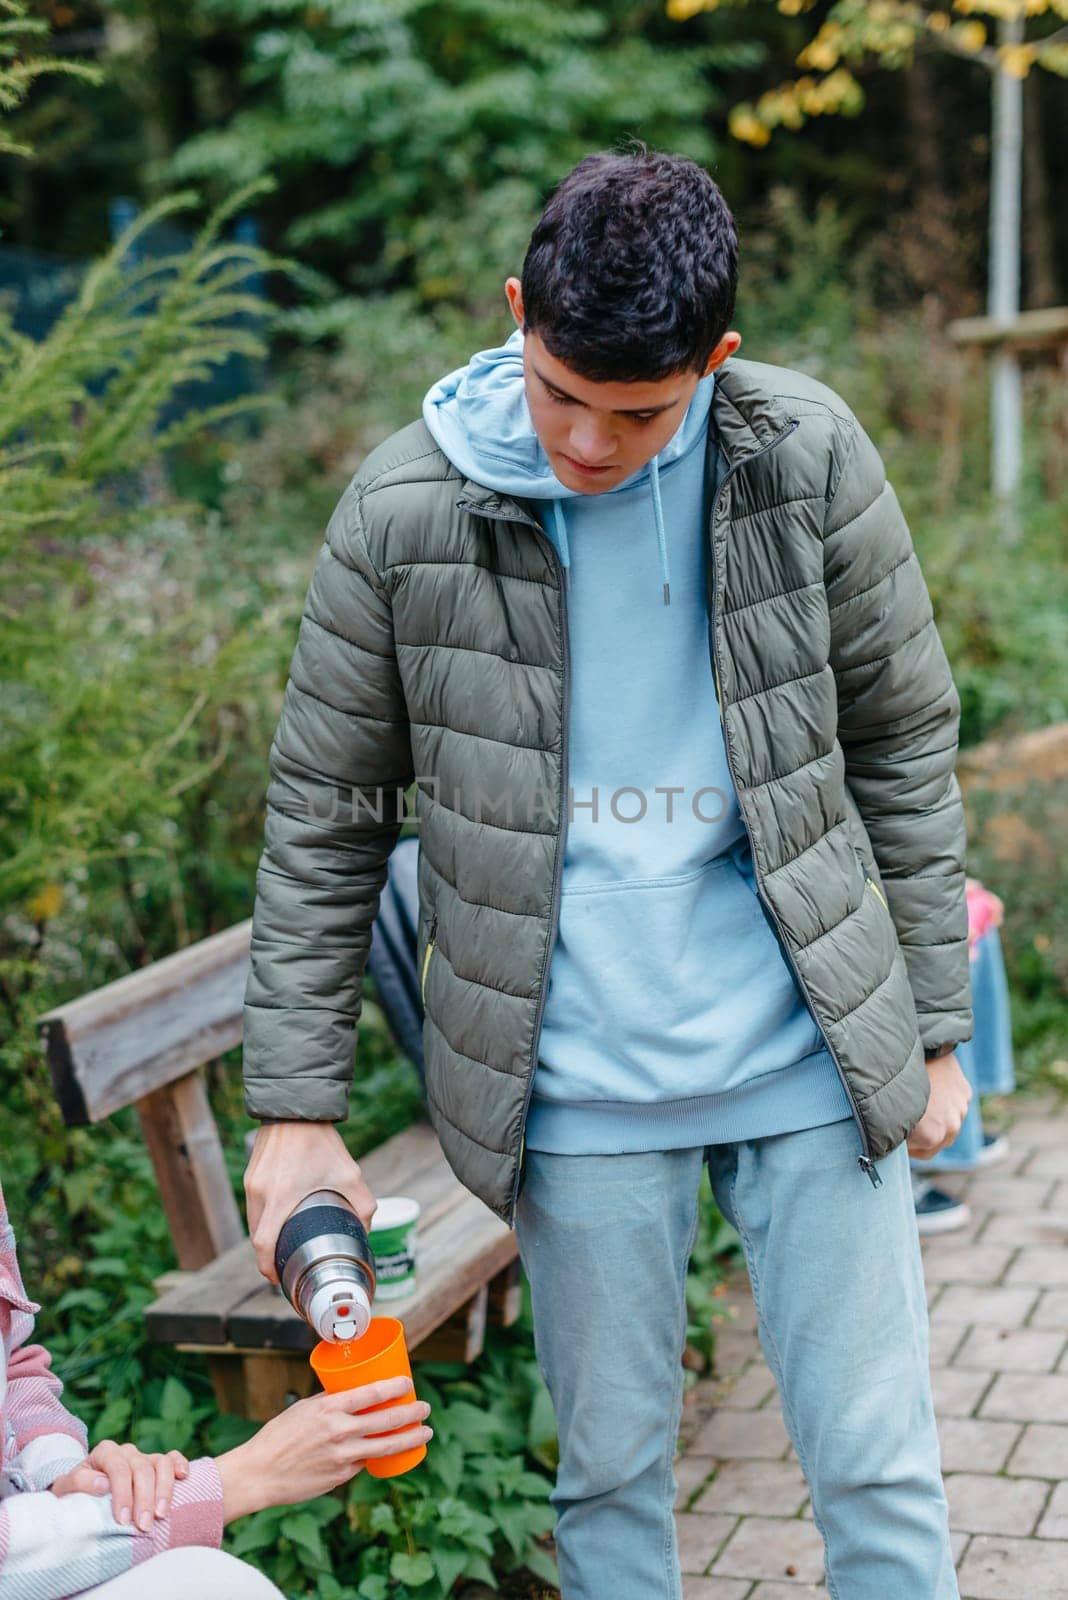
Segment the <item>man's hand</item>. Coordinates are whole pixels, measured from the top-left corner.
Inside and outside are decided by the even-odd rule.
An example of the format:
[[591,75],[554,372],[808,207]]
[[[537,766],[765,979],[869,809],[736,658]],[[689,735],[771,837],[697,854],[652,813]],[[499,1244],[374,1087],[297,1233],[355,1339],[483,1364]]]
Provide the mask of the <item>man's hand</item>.
[[959,1133],[972,1099],[972,1089],[953,1052],[926,1062],[930,1081],[930,1094],[926,1111],[912,1131],[907,1144],[909,1154],[917,1159],[928,1160],[952,1143]]
[[333,1123],[293,1121],[261,1126],[244,1178],[248,1223],[259,1271],[272,1283],[278,1282],[274,1264],[275,1245],[284,1222],[302,1199],[318,1189],[333,1189],[344,1195],[367,1229],[378,1205],[362,1176],[360,1167],[349,1154]]
[[114,1518],[121,1524],[135,1523],[140,1532],[150,1531],[154,1518],[164,1518],[169,1514],[175,1480],[188,1476],[189,1463],[181,1452],[173,1450],[165,1454],[144,1454],[133,1445],[107,1440],[98,1444],[83,1462],[55,1480],[49,1488],[57,1496],[79,1493],[102,1495],[110,1493]]

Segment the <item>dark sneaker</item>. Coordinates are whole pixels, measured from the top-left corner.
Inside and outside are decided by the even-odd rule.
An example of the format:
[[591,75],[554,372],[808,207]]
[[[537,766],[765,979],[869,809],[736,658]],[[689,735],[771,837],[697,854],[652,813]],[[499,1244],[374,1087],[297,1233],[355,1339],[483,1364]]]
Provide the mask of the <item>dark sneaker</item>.
[[971,1219],[970,1208],[962,1201],[937,1188],[929,1182],[914,1176],[912,1181],[913,1193],[919,1233],[923,1237],[951,1232],[965,1227]]

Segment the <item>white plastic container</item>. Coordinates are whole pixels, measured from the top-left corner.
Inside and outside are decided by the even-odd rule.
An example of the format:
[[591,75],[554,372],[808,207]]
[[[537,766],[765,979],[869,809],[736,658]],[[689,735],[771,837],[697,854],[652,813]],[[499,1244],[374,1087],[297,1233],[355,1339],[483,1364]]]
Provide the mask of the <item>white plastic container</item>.
[[418,1201],[404,1196],[389,1196],[380,1199],[373,1218],[369,1237],[376,1264],[376,1301],[399,1300],[411,1294],[416,1286],[417,1224],[421,1209]]

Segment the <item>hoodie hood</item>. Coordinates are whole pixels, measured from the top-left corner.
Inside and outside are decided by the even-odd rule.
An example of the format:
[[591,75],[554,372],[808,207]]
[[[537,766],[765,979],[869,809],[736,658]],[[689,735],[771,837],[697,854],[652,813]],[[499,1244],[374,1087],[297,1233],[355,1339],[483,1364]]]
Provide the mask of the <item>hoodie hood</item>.
[[[474,481],[509,496],[548,501],[566,583],[570,564],[565,511],[565,501],[582,494],[559,481],[533,426],[527,402],[523,366],[523,331],[517,327],[502,346],[476,353],[466,365],[444,376],[430,388],[423,400],[423,418],[437,444],[458,469]],[[670,577],[659,481],[660,472],[688,453],[707,431],[715,374],[701,378],[681,423],[662,449],[632,475],[604,493],[605,497],[647,487],[650,500],[650,527],[657,540],[665,605],[670,603]]]

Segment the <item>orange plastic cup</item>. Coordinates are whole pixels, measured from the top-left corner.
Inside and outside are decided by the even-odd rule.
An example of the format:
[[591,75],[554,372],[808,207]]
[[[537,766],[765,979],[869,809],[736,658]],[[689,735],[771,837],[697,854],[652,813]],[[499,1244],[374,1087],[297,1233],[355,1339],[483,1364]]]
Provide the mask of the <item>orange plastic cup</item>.
[[[363,1337],[346,1344],[336,1344],[321,1340],[310,1354],[310,1363],[324,1389],[332,1394],[384,1379],[405,1376],[412,1382],[411,1367],[402,1323],[394,1317],[375,1317]],[[365,1460],[366,1471],[378,1478],[388,1478],[408,1472],[425,1458],[427,1452],[425,1444],[414,1449]],[[368,1409],[374,1411],[409,1403],[416,1399],[413,1383],[410,1393]],[[398,1429],[367,1437],[381,1438],[408,1429]]]

